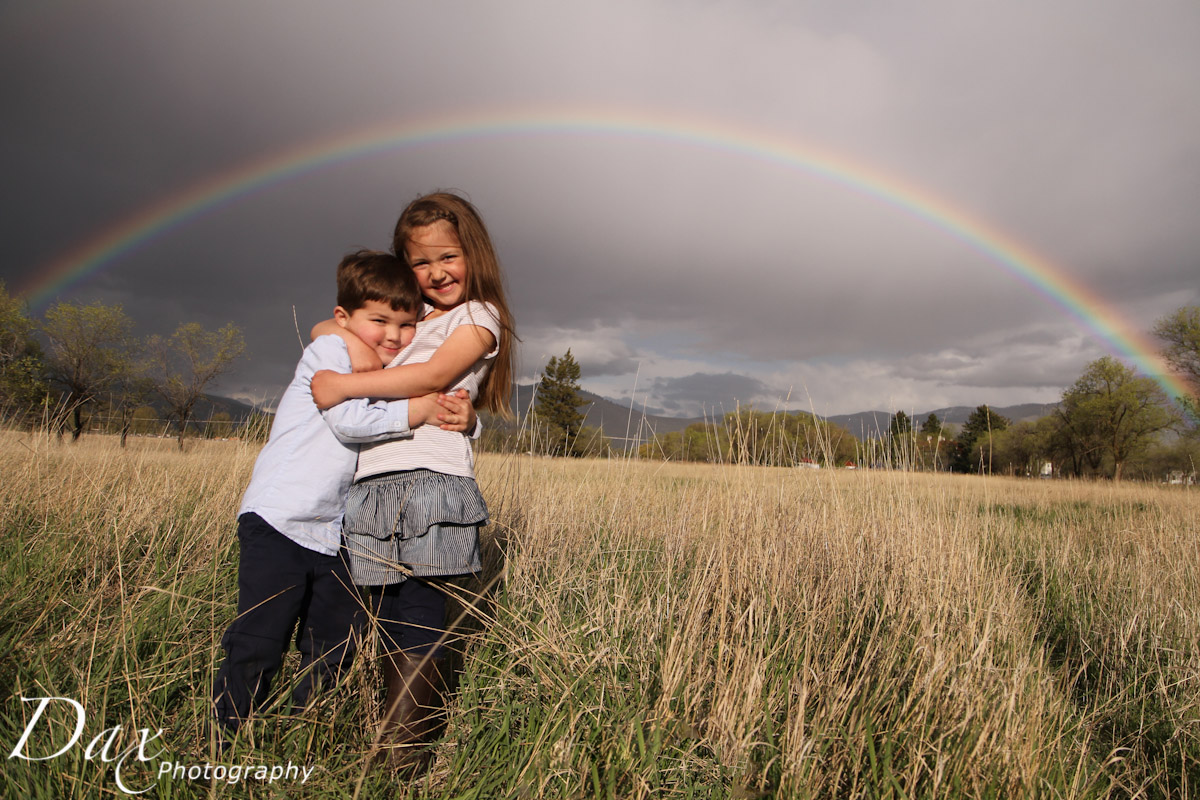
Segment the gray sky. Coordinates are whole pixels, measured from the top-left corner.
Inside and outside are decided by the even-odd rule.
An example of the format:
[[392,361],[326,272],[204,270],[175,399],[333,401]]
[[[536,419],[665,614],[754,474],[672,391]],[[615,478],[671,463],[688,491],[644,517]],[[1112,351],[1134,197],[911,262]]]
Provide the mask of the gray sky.
[[[492,113],[618,116],[652,129],[673,118],[685,135],[639,135],[628,130],[555,133],[530,124],[514,133],[449,137],[313,170],[196,215],[66,288],[60,299],[120,302],[146,332],[170,332],[182,320],[243,326],[251,355],[217,389],[257,401],[279,395],[300,353],[292,308],[303,332],[333,309],[333,266],[354,246],[387,247],[396,215],[409,199],[434,188],[460,188],[480,207],[501,253],[519,333],[522,380],[569,347],[583,366],[585,389],[677,416],[727,410],[736,403],[809,408],[825,413],[1051,401],[1110,346],[1027,283],[945,231],[847,184],[787,164],[780,153],[827,151],[864,172],[917,188],[1040,254],[1143,329],[1181,305],[1200,302],[1200,90],[1200,5],[1187,2],[755,2],[242,2],[160,3],[136,2],[7,4],[0,14],[2,258],[0,277],[11,290],[38,283],[40,270],[106,230],[145,215],[198,182],[309,143],[386,124],[473,125]],[[703,144],[694,137],[719,128],[741,130],[741,149]]]

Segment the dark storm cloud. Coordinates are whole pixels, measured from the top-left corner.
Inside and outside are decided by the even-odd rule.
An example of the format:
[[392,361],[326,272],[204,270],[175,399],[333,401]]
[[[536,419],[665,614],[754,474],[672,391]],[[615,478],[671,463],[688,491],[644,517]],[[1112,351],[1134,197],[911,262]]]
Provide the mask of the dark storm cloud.
[[[1081,355],[1079,343],[1060,340],[1053,349],[1041,347],[1012,347],[991,349],[974,354],[958,351],[946,351],[918,356],[900,361],[895,365],[894,374],[897,378],[936,383],[946,386],[987,387],[1019,387],[1044,390],[1056,390],[1065,387],[1077,376]],[[1092,351],[1084,354],[1094,359],[1103,353]]]
[[770,394],[770,389],[762,382],[751,377],[730,372],[722,374],[697,373],[677,378],[660,378],[653,381],[652,395],[660,399],[662,407],[670,414],[692,415],[697,408],[710,415],[718,416],[753,403],[758,399]]
[[[642,2],[406,4],[222,1],[201,4],[65,3],[13,6],[0,13],[0,94],[7,118],[0,132],[0,232],[8,247],[0,278],[15,288],[70,248],[208,177],[319,139],[393,120],[470,119],[484,110],[584,108],[627,112],[651,131],[664,118],[708,120],[748,132],[741,150],[630,133],[473,136],[358,159],[291,178],[192,218],[106,267],[65,297],[122,302],[147,332],[171,330],[180,320],[235,321],[245,329],[252,357],[222,385],[229,393],[274,394],[291,373],[300,334],[330,310],[332,265],[351,246],[385,247],[397,212],[414,194],[436,187],[464,188],[483,211],[503,257],[527,376],[569,345],[584,368],[584,386],[615,397],[635,393],[665,408],[768,396],[768,387],[805,387],[826,414],[907,401],[923,407],[1027,397],[1040,400],[1071,381],[1106,346],[1044,294],[952,230],[913,212],[911,191],[924,192],[1043,257],[1142,326],[1194,299],[1200,236],[1191,211],[1200,192],[1199,8],[1190,3],[1063,2],[1036,6],[932,0],[901,5]],[[901,197],[887,203],[867,190],[787,164],[766,141],[808,152],[831,151]]]

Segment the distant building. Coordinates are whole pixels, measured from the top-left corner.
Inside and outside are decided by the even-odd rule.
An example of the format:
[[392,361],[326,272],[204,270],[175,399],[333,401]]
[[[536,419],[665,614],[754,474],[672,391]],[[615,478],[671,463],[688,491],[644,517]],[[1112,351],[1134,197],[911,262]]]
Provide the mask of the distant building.
[[1197,476],[1195,471],[1185,472],[1182,470],[1171,470],[1167,475],[1166,483],[1170,485],[1183,485],[1190,486],[1195,485]]

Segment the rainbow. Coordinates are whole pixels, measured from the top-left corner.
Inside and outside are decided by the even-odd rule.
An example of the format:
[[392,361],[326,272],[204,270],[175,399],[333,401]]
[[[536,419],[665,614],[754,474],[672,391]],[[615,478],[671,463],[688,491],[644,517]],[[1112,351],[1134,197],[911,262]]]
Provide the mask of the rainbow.
[[294,177],[339,164],[408,147],[500,136],[559,135],[620,136],[670,144],[686,144],[769,162],[817,176],[888,204],[958,239],[1039,292],[1155,380],[1173,398],[1187,395],[1188,387],[1165,367],[1152,341],[1084,283],[1004,233],[909,182],[833,152],[760,131],[751,130],[708,119],[654,113],[556,109],[467,113],[441,116],[431,120],[390,122],[302,143],[226,170],[162,199],[86,241],[39,270],[19,291],[35,309],[44,306],[55,296],[122,257],[213,210]]

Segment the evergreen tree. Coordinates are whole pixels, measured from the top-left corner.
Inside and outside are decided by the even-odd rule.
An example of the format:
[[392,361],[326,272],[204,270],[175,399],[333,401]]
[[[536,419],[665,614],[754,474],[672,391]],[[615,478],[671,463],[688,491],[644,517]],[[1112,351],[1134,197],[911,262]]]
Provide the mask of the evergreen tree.
[[994,412],[986,405],[980,405],[972,412],[957,439],[953,467],[954,471],[961,472],[990,471],[991,461],[989,454],[985,454],[977,463],[974,457],[974,453],[976,441],[994,432],[1005,430],[1010,425],[1010,420]]
[[922,463],[928,468],[937,471],[944,468],[944,460],[942,455],[943,441],[949,438],[949,434],[945,430],[943,423],[932,411],[922,424],[916,441],[918,453],[922,459]]
[[936,437],[940,435],[942,430],[942,422],[935,413],[931,412],[921,426],[920,433],[926,436],[932,436]]
[[540,432],[538,438],[549,455],[581,455],[579,436],[585,415],[578,410],[585,402],[579,395],[580,367],[568,349],[564,356],[550,358],[537,391],[536,410]]
[[912,421],[904,411],[900,409],[891,419],[889,427],[889,436],[893,466],[900,469],[911,469],[914,465],[914,442],[912,434]]

